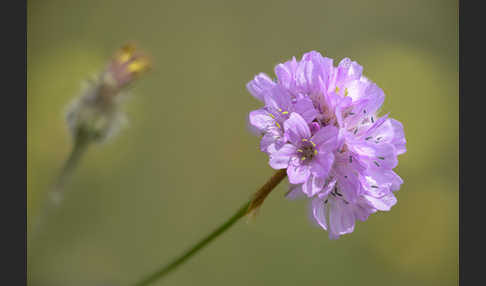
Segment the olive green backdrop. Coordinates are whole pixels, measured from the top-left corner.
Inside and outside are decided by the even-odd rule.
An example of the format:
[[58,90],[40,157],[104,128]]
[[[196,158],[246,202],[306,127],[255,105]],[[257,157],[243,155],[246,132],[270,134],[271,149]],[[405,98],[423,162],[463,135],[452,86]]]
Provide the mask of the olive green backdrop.
[[248,112],[261,106],[245,89],[245,85],[258,71],[272,75],[275,64],[314,49],[338,62],[346,56],[364,65],[364,74],[379,85],[387,94],[383,110],[404,124],[408,152],[400,157],[397,173],[405,180],[392,211],[373,215],[364,223],[358,222],[353,234],[331,242],[326,232],[309,222],[307,200],[289,201],[284,198],[287,181],[274,190],[255,219],[240,222],[178,270],[156,285],[446,285],[458,285],[458,3],[452,0],[374,1],[184,1],[135,1],[121,0],[47,1],[33,0],[28,2],[28,106],[27,135],[28,211],[29,225],[40,212],[40,206],[71,147],[63,116],[66,105],[81,91],[81,83],[99,71],[117,48],[129,40],[151,55],[154,69],[136,83],[124,107],[130,123],[113,141],[89,149],[68,185],[70,193],[36,238],[28,244],[28,283],[33,286],[122,286],[135,281],[171,259],[225,220],[274,172],[268,165],[266,155],[259,151],[259,139],[249,132],[246,125]]

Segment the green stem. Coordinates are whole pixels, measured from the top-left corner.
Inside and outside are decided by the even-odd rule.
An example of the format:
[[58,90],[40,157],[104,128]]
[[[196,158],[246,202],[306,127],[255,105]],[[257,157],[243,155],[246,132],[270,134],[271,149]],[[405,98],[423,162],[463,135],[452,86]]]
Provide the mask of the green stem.
[[251,206],[255,204],[254,201],[259,200],[258,207],[263,200],[261,196],[265,197],[285,178],[286,174],[285,170],[279,170],[255,193],[254,198],[246,203],[238,209],[236,213],[220,226],[181,255],[165,266],[133,285],[136,286],[144,286],[164,277],[186,261],[214,239],[223,233],[241,218],[253,210]]
[[40,214],[33,225],[32,231],[29,235],[29,241],[32,241],[37,235],[39,231],[45,223],[50,214],[55,208],[63,197],[64,193],[64,186],[66,182],[72,174],[74,170],[78,164],[82,156],[91,142],[86,136],[78,136],[74,143],[73,147],[60,172],[56,180],[52,190],[48,193],[48,197],[46,198],[42,208]]
[[63,188],[67,180],[71,175],[75,168],[78,164],[82,156],[87,148],[89,144],[89,140],[85,140],[79,139],[75,143],[69,156],[65,162],[54,187],[54,191],[59,193],[63,192]]

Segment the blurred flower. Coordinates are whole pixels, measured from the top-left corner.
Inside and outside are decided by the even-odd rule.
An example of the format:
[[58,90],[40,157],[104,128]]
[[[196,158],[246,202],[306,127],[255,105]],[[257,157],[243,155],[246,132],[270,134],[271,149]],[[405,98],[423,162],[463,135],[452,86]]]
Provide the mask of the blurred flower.
[[137,51],[133,45],[125,45],[118,51],[114,55],[103,72],[98,75],[98,77],[88,83],[80,97],[75,100],[69,108],[67,115],[67,122],[71,133],[75,141],[82,140],[102,141],[115,134],[120,127],[124,120],[124,114],[119,110],[120,95],[125,88],[143,73],[149,70],[150,66],[150,62],[147,56]]
[[247,84],[247,88],[253,96],[264,103],[264,108],[250,112],[249,119],[250,127],[263,135],[261,142],[261,150],[269,155],[269,165],[275,169],[286,169],[291,187],[287,197],[296,198],[302,193],[310,198],[313,217],[321,227],[328,231],[330,239],[336,239],[341,235],[353,232],[356,219],[363,221],[371,214],[377,211],[388,211],[397,202],[393,192],[398,190],[403,181],[393,170],[398,164],[397,156],[406,152],[406,141],[401,123],[386,116],[378,117],[378,111],[384,100],[385,95],[379,87],[362,75],[363,67],[346,57],[334,68],[332,59],[323,56],[317,52],[313,51],[303,55],[301,62],[293,59],[275,67],[276,81],[261,73]]

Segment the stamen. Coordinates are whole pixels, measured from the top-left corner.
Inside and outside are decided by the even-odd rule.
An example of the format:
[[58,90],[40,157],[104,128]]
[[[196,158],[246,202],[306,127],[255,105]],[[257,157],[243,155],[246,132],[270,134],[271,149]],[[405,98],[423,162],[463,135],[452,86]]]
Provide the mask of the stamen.
[[282,114],[285,115],[289,113],[288,111],[283,111]]
[[386,159],[383,157],[377,157],[378,159],[382,160]]
[[366,114],[366,109],[364,109],[363,112],[364,113]]
[[377,167],[381,167],[380,166],[375,160],[374,162]]
[[342,197],[342,194],[339,193],[337,189],[337,186],[335,189],[336,196],[337,195],[341,197]]
[[306,160],[306,157],[304,156],[302,157],[301,158],[302,161]]
[[349,156],[349,162],[352,163],[352,156]]
[[345,97],[348,96],[348,89],[346,88],[345,87],[345,91],[344,95]]
[[297,152],[301,152],[302,154],[303,150],[301,149],[297,149]]
[[305,138],[302,139],[303,142],[307,142],[308,140]]
[[375,188],[380,188],[377,186],[373,185],[370,187]]
[[317,155],[318,153],[316,149],[314,151],[314,155]]
[[135,60],[128,65],[128,70],[133,73],[137,74],[140,73],[149,68],[149,64],[148,60],[142,59],[138,59],[136,60]]
[[269,116],[274,119],[275,119],[275,116],[273,114],[269,113]]
[[126,46],[122,47],[121,52],[118,57],[118,60],[122,63],[128,62],[128,61],[133,55],[135,51],[135,47],[131,45],[124,45]]
[[312,141],[308,141],[314,146],[312,147],[316,147],[316,144]]
[[281,129],[281,127],[279,123],[277,122],[275,122],[275,125],[279,128]]
[[352,133],[356,134],[358,130],[358,128],[355,128],[354,132]]
[[371,136],[367,137],[366,136],[365,140],[368,140],[372,138]]
[[374,119],[375,118],[371,117],[371,122],[374,123]]

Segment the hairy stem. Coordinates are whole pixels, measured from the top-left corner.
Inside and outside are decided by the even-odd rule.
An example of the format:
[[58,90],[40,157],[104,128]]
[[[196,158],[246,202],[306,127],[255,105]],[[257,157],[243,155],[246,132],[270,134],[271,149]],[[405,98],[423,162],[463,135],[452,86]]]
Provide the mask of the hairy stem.
[[175,259],[155,272],[149,275],[137,283],[132,286],[143,286],[148,285],[164,277],[186,261],[214,239],[223,233],[244,216],[260,205],[268,194],[286,177],[285,169],[276,172],[255,194],[252,200],[248,201],[243,205],[226,221],[212,232],[186,251],[180,256]]

